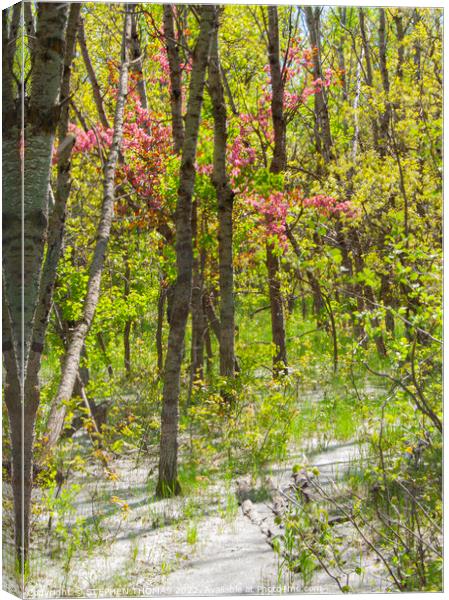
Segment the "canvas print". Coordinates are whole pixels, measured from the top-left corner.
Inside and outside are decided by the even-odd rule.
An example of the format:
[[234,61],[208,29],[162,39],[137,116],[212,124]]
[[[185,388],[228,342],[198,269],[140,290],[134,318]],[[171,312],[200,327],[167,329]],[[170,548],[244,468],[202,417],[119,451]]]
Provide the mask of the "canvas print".
[[442,9],[402,7],[52,2],[22,1],[2,10],[3,384],[3,588],[16,596],[29,598],[442,591]]

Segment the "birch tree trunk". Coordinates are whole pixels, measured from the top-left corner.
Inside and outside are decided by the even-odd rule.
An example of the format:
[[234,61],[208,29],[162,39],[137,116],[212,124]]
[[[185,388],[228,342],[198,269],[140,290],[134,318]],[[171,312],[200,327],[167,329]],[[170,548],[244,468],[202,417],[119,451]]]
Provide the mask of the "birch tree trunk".
[[53,143],[59,116],[59,98],[64,55],[68,5],[57,3],[38,3],[38,12],[35,51],[32,58],[31,85],[27,93],[29,101],[25,103],[24,126],[22,133],[22,99],[19,95],[22,87],[15,85],[12,74],[12,62],[15,44],[11,49],[7,48],[3,58],[3,136],[2,142],[3,190],[3,269],[6,305],[11,321],[11,341],[20,378],[24,379],[26,366],[31,343],[33,319],[38,299],[48,217],[48,194]]
[[30,519],[32,480],[32,456],[34,437],[34,427],[39,400],[39,386],[28,386],[28,393],[24,401],[24,389],[12,350],[12,335],[10,319],[3,300],[2,320],[3,356],[5,371],[4,398],[8,415],[11,445],[12,465],[12,486],[14,510],[14,537],[16,558],[20,567],[20,572],[23,573],[28,556],[30,527]]
[[85,339],[91,327],[99,297],[102,273],[112,224],[115,193],[115,175],[122,138],[124,109],[128,86],[129,56],[131,28],[131,12],[128,4],[126,5],[122,46],[122,61],[120,71],[117,101],[115,111],[113,140],[104,170],[104,193],[100,220],[97,232],[97,239],[90,267],[88,284],[83,309],[83,316],[75,328],[68,347],[58,390],[52,405],[47,426],[48,434],[48,440],[43,453],[44,457],[54,447],[57,442],[63,427],[66,410],[64,401],[71,397],[77,377],[81,353]]
[[[68,177],[72,139],[66,141],[65,147],[70,149],[58,166],[57,195],[58,202],[47,225],[49,206],[50,172],[54,138],[58,120],[60,124],[59,135],[65,137],[68,117],[61,102],[68,94],[74,46],[73,39],[79,12],[79,6],[72,6],[67,27],[68,5],[40,3],[37,12],[37,29],[29,7],[25,7],[24,19],[28,36],[34,36],[29,45],[31,53],[31,87],[26,112],[22,115],[21,87],[18,95],[14,92],[12,70],[18,32],[21,4],[14,7],[9,32],[7,20],[7,11],[3,11],[3,227],[3,356],[6,375],[4,396],[9,418],[12,456],[12,478],[16,555],[22,575],[28,558],[33,461],[34,426],[40,398],[38,376],[45,333],[47,326],[62,237],[63,226],[59,217],[68,195]],[[47,237],[47,250],[44,265],[41,264]],[[23,243],[23,270],[20,264]]]
[[192,286],[192,273],[193,257],[191,220],[193,191],[196,171],[194,166],[200,121],[205,77],[208,62],[212,30],[216,25],[216,8],[211,5],[203,5],[199,10],[201,16],[199,36],[194,50],[186,118],[185,136],[182,151],[176,215],[176,250],[177,278],[173,293],[172,307],[170,317],[168,343],[164,373],[163,402],[161,421],[161,431],[159,473],[156,493],[160,496],[170,496],[180,493],[180,488],[177,475],[178,437],[180,378],[186,325],[188,316]]
[[[270,171],[275,174],[280,173],[286,169],[286,126],[283,109],[284,95],[284,87],[280,59],[278,14],[276,6],[269,6],[268,11],[268,53],[272,90],[271,106],[274,135],[274,148]],[[274,373],[278,373],[287,366],[287,355],[285,329],[284,310],[280,279],[280,259],[272,242],[267,242],[266,249],[266,260],[268,276],[272,331],[272,340],[276,349],[273,359],[273,365]]]
[[214,122],[214,152],[212,181],[216,190],[218,207],[218,222],[219,226],[218,235],[219,273],[220,297],[220,336],[219,340],[220,362],[220,376],[233,377],[235,364],[234,344],[235,328],[233,253],[233,226],[232,222],[234,193],[230,186],[226,170],[227,124],[226,106],[224,96],[224,89],[220,71],[218,41],[218,27],[214,32],[211,47],[211,55],[209,70],[208,88],[212,103]]

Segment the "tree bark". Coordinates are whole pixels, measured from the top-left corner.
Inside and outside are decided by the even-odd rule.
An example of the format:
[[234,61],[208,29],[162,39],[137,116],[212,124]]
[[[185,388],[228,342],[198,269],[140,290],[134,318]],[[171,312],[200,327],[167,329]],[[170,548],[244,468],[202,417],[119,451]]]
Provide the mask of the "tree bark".
[[396,29],[398,49],[398,57],[396,70],[396,74],[399,79],[402,79],[403,75],[403,67],[405,55],[405,51],[403,42],[405,35],[403,20],[403,16],[402,12],[393,17]]
[[[14,512],[14,537],[16,557],[20,568],[20,573],[23,574],[28,556],[30,536],[30,522],[32,479],[32,456],[34,440],[34,428],[39,401],[39,389],[37,377],[28,377],[25,386],[23,385],[12,350],[12,333],[9,315],[5,308],[3,295],[2,324],[3,354],[5,373],[4,398],[8,415],[11,445],[12,465],[12,485]],[[24,386],[27,392],[25,398]]]
[[359,24],[362,41],[362,45],[364,53],[365,63],[366,67],[365,72],[365,81],[368,86],[371,87],[373,86],[373,78],[371,58],[369,45],[368,38],[365,25],[365,17],[364,8],[360,7],[358,10]]
[[137,75],[137,90],[142,108],[146,109],[148,108],[147,95],[144,75],[143,74],[143,61],[142,50],[139,37],[137,18],[136,11],[137,5],[132,5],[131,48],[132,63],[131,68]]
[[203,5],[199,11],[201,15],[200,22],[200,31],[194,52],[186,118],[185,138],[183,143],[176,214],[176,250],[177,278],[173,294],[173,301],[169,324],[169,335],[164,374],[163,403],[161,419],[161,431],[159,473],[156,493],[161,496],[170,496],[180,492],[177,473],[179,402],[181,368],[184,346],[185,332],[189,309],[192,285],[192,271],[193,257],[191,221],[193,188],[195,179],[195,160],[203,97],[204,84],[209,55],[212,30],[216,25],[216,8],[211,5]]
[[[200,265],[199,249],[197,246],[193,262],[192,289],[191,298],[191,310],[192,324],[191,347],[191,368],[189,390],[189,398],[193,384],[196,378],[202,379],[203,375],[204,351],[204,335],[205,323],[203,307],[203,280]],[[198,245],[198,213],[197,199],[192,204],[192,237],[194,246]]]
[[[124,365],[127,378],[131,376],[131,360],[130,339],[131,327],[132,323],[130,319],[127,319],[124,329]],[[125,272],[124,295],[125,301],[127,303],[130,292],[130,281],[131,277],[130,268],[129,257],[127,256],[125,260]]]
[[218,28],[214,33],[211,48],[211,57],[209,68],[208,88],[212,103],[214,122],[214,156],[212,181],[216,191],[218,207],[218,245],[219,267],[220,303],[220,335],[219,339],[220,359],[220,375],[226,377],[233,377],[235,366],[234,346],[235,326],[233,253],[233,213],[234,193],[230,185],[226,170],[227,124],[226,106],[224,96],[224,89],[220,69],[218,43]]
[[[31,87],[27,92],[29,99],[25,104],[24,127],[22,132],[22,109],[21,87],[15,85],[11,69],[15,48],[15,43],[8,49],[9,38],[3,41],[6,46],[3,58],[3,123],[2,156],[3,175],[2,179],[3,199],[3,268],[6,306],[10,316],[12,336],[11,342],[20,377],[24,379],[31,343],[33,318],[37,303],[48,221],[49,208],[48,204],[51,161],[54,139],[60,111],[59,99],[64,55],[68,5],[57,3],[39,3],[35,51],[32,58]],[[8,35],[5,14],[3,20],[3,33]]]
[[167,289],[161,281],[159,292],[157,306],[157,316],[156,339],[157,359],[158,377],[163,373],[163,333],[164,311],[166,297],[167,293]]
[[100,87],[88,52],[85,35],[84,26],[84,22],[81,18],[79,27],[78,36],[81,52],[91,85],[94,100],[100,120],[100,121],[104,128],[109,129],[109,123],[105,112]]
[[378,31],[379,37],[379,64],[383,89],[385,97],[385,107],[380,119],[380,126],[379,130],[380,136],[380,152],[382,156],[386,155],[388,149],[389,127],[391,115],[391,108],[389,98],[389,94],[390,86],[387,65],[387,53],[386,30],[386,17],[384,8],[379,8],[379,27]]
[[[333,158],[332,149],[332,142],[330,128],[330,123],[327,105],[327,100],[324,85],[322,85],[321,90],[314,94],[315,112],[315,124],[314,128],[316,148],[318,153],[323,157],[326,164]],[[321,64],[321,42],[320,19],[322,8],[308,6],[304,8],[309,35],[310,42],[313,50],[313,76],[315,80],[319,79],[323,80],[323,76]]]
[[[74,139],[66,140],[64,155],[57,153],[58,166],[56,202],[48,223],[51,157],[55,132],[59,121],[59,140],[66,139],[68,120],[68,108],[63,102],[69,95],[71,64],[73,60],[76,30],[80,5],[71,5],[67,24],[68,5],[40,3],[37,15],[37,35],[29,6],[24,8],[27,33],[36,37],[30,43],[32,70],[31,92],[27,111],[23,116],[25,123],[24,138],[21,138],[19,121],[21,98],[16,98],[12,90],[11,70],[15,47],[17,6],[14,9],[9,39],[5,30],[3,41],[7,46],[3,56],[3,98],[4,102],[3,127],[3,198],[4,256],[3,273],[4,291],[9,298],[3,297],[3,353],[5,369],[5,402],[9,416],[12,455],[12,480],[15,522],[15,542],[16,554],[22,574],[28,557],[33,463],[34,426],[40,398],[38,376],[63,234],[65,207],[70,188],[70,152]],[[18,261],[21,243],[18,227],[22,228],[21,216],[22,200],[22,180],[24,185],[24,249],[25,269],[23,273]],[[25,349],[13,339],[17,336],[17,323],[12,322],[23,309],[25,316]],[[47,249],[44,264],[40,266],[46,241]],[[12,190],[7,188],[11,182],[10,177],[15,179]],[[14,307],[10,303],[14,295],[18,301]],[[11,280],[9,271],[10,267],[16,270]],[[19,150],[23,144],[24,154]]]
[[170,84],[170,98],[171,106],[172,128],[174,150],[178,155],[183,148],[184,138],[184,125],[182,113],[182,75],[179,55],[175,32],[173,12],[176,6],[168,4],[163,5],[163,14],[164,36],[166,50],[169,64]]
[[[365,67],[364,71],[365,77],[365,82],[368,87],[373,88],[373,73],[370,48],[368,35],[365,24],[365,8],[359,8],[358,11],[359,25],[362,42],[362,55],[358,62],[361,68],[362,67],[363,57],[365,61]],[[374,147],[377,147],[379,135],[377,119],[371,118],[372,129],[374,141]]]
[[58,391],[53,401],[47,426],[48,430],[48,441],[43,453],[44,457],[55,446],[62,430],[66,411],[64,401],[71,397],[78,372],[80,357],[83,345],[92,323],[99,297],[101,280],[106,252],[109,240],[113,216],[115,193],[115,175],[122,138],[124,109],[128,85],[129,55],[131,24],[131,14],[129,5],[126,5],[122,46],[122,61],[120,71],[117,101],[115,111],[113,140],[104,170],[104,190],[100,221],[97,232],[97,239],[90,267],[87,291],[84,303],[82,318],[75,328],[67,351]]
[[[278,14],[277,6],[269,6],[268,11],[268,54],[271,78],[272,94],[271,106],[274,135],[274,148],[270,171],[275,174],[280,173],[286,169],[287,158],[286,153],[286,126],[283,107],[284,97],[284,86],[280,61]],[[283,300],[281,291],[280,276],[280,259],[272,242],[266,242],[266,256],[271,314],[272,340],[275,346],[275,353],[273,357],[273,364],[274,374],[284,370],[287,365],[287,356]]]

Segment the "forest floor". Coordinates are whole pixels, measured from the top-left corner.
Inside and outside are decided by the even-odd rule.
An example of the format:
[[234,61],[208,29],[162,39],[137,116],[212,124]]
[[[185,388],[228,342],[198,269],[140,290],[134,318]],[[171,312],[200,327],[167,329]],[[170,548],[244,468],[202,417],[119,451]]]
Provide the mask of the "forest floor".
[[[320,484],[323,488],[339,485],[351,468],[358,468],[363,461],[363,446],[356,442],[328,444],[325,450],[319,450],[309,441],[307,448],[293,448],[286,461],[268,466],[265,477],[252,487],[249,479],[238,482],[206,481],[194,495],[167,500],[155,500],[148,492],[148,480],[154,477],[155,465],[149,469],[147,460],[135,453],[115,461],[111,467],[114,477],[107,479],[99,476],[98,467],[92,464],[83,476],[75,475],[65,485],[77,492],[63,524],[59,528],[63,539],[65,526],[68,537],[55,544],[54,538],[45,548],[35,546],[27,590],[28,597],[140,595],[197,595],[300,592],[338,592],[337,583],[321,568],[315,570],[312,577],[306,583],[300,574],[286,573],[282,566],[282,561],[270,546],[270,537],[280,532],[274,521],[276,491],[288,490],[291,483],[292,467],[297,461],[318,467]],[[378,591],[387,589],[388,582],[380,561],[365,548],[354,542],[346,525],[342,523],[340,534],[348,536],[347,561],[363,566],[363,575],[352,574],[348,580],[352,591]],[[48,515],[41,515],[36,526],[41,532],[35,539],[43,539],[44,528],[48,528]],[[77,534],[77,523],[83,523],[83,535]],[[65,497],[61,492],[61,509]],[[90,530],[91,540],[84,536]]]
[[[85,519],[84,526],[98,522],[97,535],[103,540],[89,548],[77,547],[72,555],[60,547],[35,548],[27,590],[28,597],[140,595],[176,595],[263,594],[294,592],[338,592],[337,584],[321,569],[316,570],[311,581],[305,587],[300,576],[286,575],[280,567],[280,559],[267,542],[261,522],[272,523],[272,506],[268,500],[253,502],[248,515],[246,502],[241,506],[235,505],[233,492],[224,482],[206,486],[196,497],[154,501],[148,496],[147,486],[142,484],[148,477],[148,468],[138,464],[133,456],[118,460],[113,466],[117,480],[102,481],[95,470],[82,480],[82,487],[73,506],[75,511],[70,518],[72,528],[80,517]],[[317,466],[323,483],[338,482],[352,465],[360,461],[360,446],[356,443],[329,445],[325,451],[309,454],[310,465]],[[352,578],[351,585],[353,591],[378,591],[387,587],[388,582],[379,562],[366,551],[363,556],[364,576]],[[280,489],[288,487],[292,466],[282,463],[269,468],[271,483]],[[118,514],[113,506],[126,500]],[[70,483],[77,485],[79,478],[75,476]],[[252,491],[257,499],[257,489]]]

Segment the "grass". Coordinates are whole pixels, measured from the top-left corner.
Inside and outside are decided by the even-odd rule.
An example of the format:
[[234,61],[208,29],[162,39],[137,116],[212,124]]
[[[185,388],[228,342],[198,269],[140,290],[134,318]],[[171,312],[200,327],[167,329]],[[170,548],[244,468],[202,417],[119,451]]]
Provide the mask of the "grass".
[[238,502],[236,496],[234,492],[228,488],[226,492],[224,504],[224,508],[219,508],[218,511],[221,517],[228,522],[232,522],[237,516],[239,507]]
[[[191,415],[181,415],[181,429],[192,421],[192,433],[195,443],[204,443],[188,455],[180,453],[179,479],[182,489],[180,504],[167,504],[179,508],[179,514],[148,504],[148,521],[154,529],[181,523],[186,542],[190,547],[198,543],[198,522],[206,514],[206,507],[213,506],[206,491],[212,480],[224,481],[226,490],[218,492],[222,502],[215,510],[224,521],[231,522],[237,517],[239,507],[232,483],[241,465],[252,472],[256,479],[263,474],[267,465],[276,462],[276,450],[283,441],[287,441],[287,459],[293,467],[293,458],[288,455],[292,445],[307,453],[310,446],[323,450],[332,442],[343,442],[367,439],[370,419],[375,421],[379,419],[381,398],[366,385],[365,373],[361,371],[354,374],[358,387],[357,394],[351,385],[351,346],[342,340],[339,359],[339,370],[334,374],[332,368],[332,340],[324,330],[316,331],[316,324],[310,320],[303,320],[298,311],[288,317],[287,332],[289,340],[289,361],[293,368],[290,377],[283,382],[272,381],[270,370],[272,358],[270,311],[264,310],[250,318],[249,314],[265,302],[263,297],[253,298],[244,305],[240,302],[238,321],[250,325],[240,329],[236,344],[237,353],[242,371],[238,379],[239,399],[247,412],[242,411],[233,425],[237,435],[230,438],[228,451],[234,462],[226,457],[216,440],[229,422],[227,413],[220,416],[212,411],[204,416],[210,396],[216,389],[213,374],[203,397],[197,397],[199,418],[195,422]],[[110,415],[112,429],[127,412],[133,412],[144,423],[160,411],[160,396],[156,384],[152,392],[149,385],[148,366],[154,364],[154,354],[150,353],[152,332],[145,332],[149,342],[140,345],[134,364],[135,368],[142,363],[142,372],[134,376],[128,383],[137,398],[115,403],[120,406],[120,411]],[[253,502],[268,502],[270,497],[269,491],[262,486],[254,490],[252,498]],[[285,399],[283,393],[292,403],[286,406],[288,427],[284,430],[280,425],[279,417],[283,416],[280,408]],[[359,484],[364,475],[354,463],[347,475]],[[120,373],[120,352],[110,347],[110,352],[115,372]],[[152,449],[157,447],[158,432],[150,429],[145,438]],[[171,572],[173,565],[167,561],[157,565],[162,575]],[[265,432],[272,427],[277,436],[270,446],[265,439]],[[146,484],[149,497],[154,493],[155,477],[151,476]],[[131,561],[136,562],[139,552],[137,541],[131,549]],[[385,370],[374,355],[370,361],[377,371]],[[136,440],[141,433],[140,429],[131,429]],[[261,461],[255,459],[255,454],[262,447]],[[243,452],[247,452],[250,460],[242,460]],[[217,353],[216,340],[212,340],[215,356]],[[206,425],[205,433],[199,430],[201,423]],[[110,498],[104,491],[103,503]],[[397,418],[400,423],[403,416],[398,412]],[[52,371],[54,361],[47,362]],[[254,405],[254,414],[249,413]],[[118,379],[114,384],[120,387]],[[185,396],[186,384],[182,392]]]
[[186,540],[189,545],[194,545],[197,543],[198,539],[198,527],[196,522],[191,522],[188,526],[186,536]]

